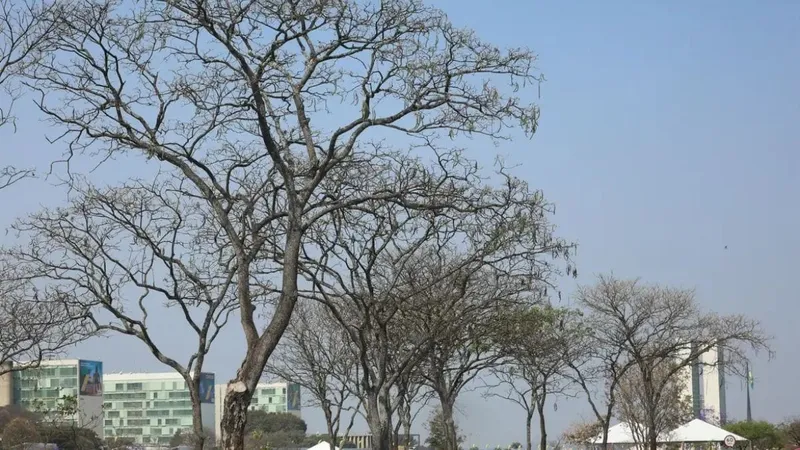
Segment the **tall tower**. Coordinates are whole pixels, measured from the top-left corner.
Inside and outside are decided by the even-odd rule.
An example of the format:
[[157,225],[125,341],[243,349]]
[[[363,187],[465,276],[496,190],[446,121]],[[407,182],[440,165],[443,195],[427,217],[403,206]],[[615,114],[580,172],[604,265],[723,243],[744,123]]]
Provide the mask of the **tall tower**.
[[[680,375],[683,379],[685,395],[691,399],[694,417],[716,425],[724,425],[727,419],[724,368],[724,354],[722,348],[715,346],[702,354],[685,369]],[[690,350],[688,349],[678,356],[682,359],[695,352],[696,346]]]

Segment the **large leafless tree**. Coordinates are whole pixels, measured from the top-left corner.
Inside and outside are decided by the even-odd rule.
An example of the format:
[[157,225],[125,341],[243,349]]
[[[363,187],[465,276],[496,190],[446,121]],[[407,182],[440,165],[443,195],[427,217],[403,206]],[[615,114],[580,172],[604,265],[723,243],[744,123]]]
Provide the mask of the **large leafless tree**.
[[[307,230],[332,212],[376,201],[403,202],[421,184],[438,183],[444,189],[452,176],[407,173],[403,182],[383,184],[387,170],[399,166],[399,154],[415,145],[442,151],[445,138],[467,134],[500,139],[511,126],[532,134],[536,127],[539,109],[511,93],[535,80],[534,55],[526,49],[503,50],[480,40],[472,31],[452,27],[443,13],[416,0],[365,2],[354,0],[282,0],[246,1],[198,0],[145,0],[133,3],[116,0],[82,0],[74,3],[73,16],[61,23],[67,30],[55,43],[56,51],[30,73],[29,84],[38,92],[38,105],[57,127],[70,156],[147,158],[186,180],[183,194],[202,201],[229,248],[246,354],[236,375],[228,385],[222,420],[222,446],[227,449],[241,449],[247,409],[263,369],[288,324],[298,297],[298,262]],[[279,295],[272,304],[267,327],[260,327],[256,319],[259,288],[250,287],[252,279],[259,276],[256,260],[274,262]],[[415,206],[443,210],[451,206],[449,199]]]
[[[315,244],[304,247],[303,272],[311,286],[300,295],[326,304],[347,332],[356,349],[361,367],[360,394],[365,406],[367,421],[379,449],[390,448],[393,417],[396,407],[395,389],[405,373],[420,370],[420,366],[432,353],[437,343],[457,334],[464,322],[452,320],[467,301],[468,294],[514,282],[519,290],[535,291],[557,259],[568,255],[571,245],[555,237],[547,218],[551,207],[538,192],[531,192],[525,183],[509,178],[504,186],[498,189],[475,188],[472,183],[453,184],[457,189],[447,193],[448,197],[460,199],[462,207],[446,211],[419,211],[398,203],[370,202],[359,210],[341,211],[332,216],[332,227],[321,227],[309,236]],[[490,273],[492,279],[482,279],[477,273]],[[449,380],[444,388],[451,389],[454,385]],[[457,380],[459,389],[464,382]]]
[[676,377],[689,366],[700,361],[703,354],[717,349],[725,353],[725,364],[719,370],[741,372],[749,351],[768,350],[769,337],[765,335],[758,322],[740,315],[723,316],[701,310],[690,290],[641,283],[637,280],[622,280],[607,276],[600,276],[596,284],[579,290],[578,301],[594,323],[593,328],[602,332],[603,344],[613,349],[611,353],[620,353],[619,362],[615,378],[618,388],[627,377],[636,380],[636,396],[640,405],[644,444],[652,450],[656,450],[659,428],[662,421],[661,408],[663,400],[672,392]]
[[[41,296],[50,305],[76,306],[84,311],[93,331],[120,333],[139,339],[160,362],[181,374],[189,389],[193,407],[195,441],[199,450],[207,437],[202,427],[200,382],[205,358],[219,332],[237,306],[233,276],[235,263],[228,247],[217,245],[218,232],[202,202],[185,195],[171,177],[100,189],[84,183],[71,183],[73,200],[67,207],[42,211],[20,221],[14,226],[23,237],[21,245],[5,254],[16,263],[22,280],[43,286]],[[195,339],[187,341],[192,349],[187,355],[170,354],[165,349],[174,338],[163,334],[165,307],[175,320],[169,326],[172,333],[185,332]],[[153,320],[162,320],[161,326],[153,326]],[[250,286],[254,291],[260,288],[253,281]]]

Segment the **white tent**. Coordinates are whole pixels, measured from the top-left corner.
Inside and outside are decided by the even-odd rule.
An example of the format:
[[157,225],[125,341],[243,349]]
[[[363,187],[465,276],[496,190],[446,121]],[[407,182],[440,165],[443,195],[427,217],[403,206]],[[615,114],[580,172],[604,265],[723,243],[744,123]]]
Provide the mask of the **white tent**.
[[[330,450],[331,448],[330,444],[326,441],[322,441],[307,450]],[[339,447],[335,447],[334,446],[335,450],[340,450],[340,448]]]
[[[609,426],[607,444],[631,444],[635,443],[630,426],[626,423],[623,422],[610,427]],[[596,444],[601,444],[603,440],[602,432],[601,434],[592,440],[591,443]]]
[[668,442],[684,443],[711,442],[715,442],[719,443],[724,441],[727,436],[733,436],[736,441],[747,441],[747,439],[718,427],[698,419],[694,419],[688,423],[681,426],[672,431],[668,435],[669,439]]

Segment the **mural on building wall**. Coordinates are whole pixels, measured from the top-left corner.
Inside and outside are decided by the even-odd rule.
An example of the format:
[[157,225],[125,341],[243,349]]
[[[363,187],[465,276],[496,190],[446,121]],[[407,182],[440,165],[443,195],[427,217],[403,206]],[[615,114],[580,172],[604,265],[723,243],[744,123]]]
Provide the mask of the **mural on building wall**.
[[287,389],[287,410],[292,411],[299,411],[301,408],[300,385],[296,384],[288,384]]
[[200,399],[201,403],[214,403],[215,391],[215,374],[211,373],[201,373],[200,378]]
[[79,381],[80,379],[79,394],[82,396],[99,396],[103,394],[103,377],[102,362],[96,361],[89,361],[81,360],[79,363]]

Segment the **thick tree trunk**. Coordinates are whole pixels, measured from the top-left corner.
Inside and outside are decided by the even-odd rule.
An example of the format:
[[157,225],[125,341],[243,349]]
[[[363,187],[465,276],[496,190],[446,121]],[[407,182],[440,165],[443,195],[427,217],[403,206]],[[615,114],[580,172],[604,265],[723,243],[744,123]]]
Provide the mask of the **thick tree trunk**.
[[247,388],[244,382],[237,378],[230,381],[228,385],[223,407],[223,415],[220,428],[221,428],[222,440],[221,447],[226,450],[244,450],[244,434],[247,417],[247,411],[250,405],[252,398],[252,392],[248,392]]
[[[247,419],[247,414],[256,386],[262,375],[268,359],[278,344],[291,319],[298,297],[297,279],[300,243],[302,234],[297,225],[291,226],[286,238],[282,279],[282,293],[268,325],[262,335],[258,336],[252,317],[255,308],[250,298],[240,300],[243,328],[248,344],[248,350],[235,378],[228,383],[221,422],[221,446],[223,450],[244,450],[244,432]],[[248,287],[250,272],[246,267],[247,261],[242,261],[240,265],[237,283],[240,296],[250,296]]]
[[444,423],[446,436],[445,449],[443,450],[458,450],[458,440],[457,431],[454,418],[454,401],[445,394],[441,393],[439,394],[441,405],[442,418]]
[[372,437],[373,445],[372,450],[392,450],[392,436],[391,411],[387,411],[386,403],[380,399],[378,395],[371,394],[366,403],[367,421]]

